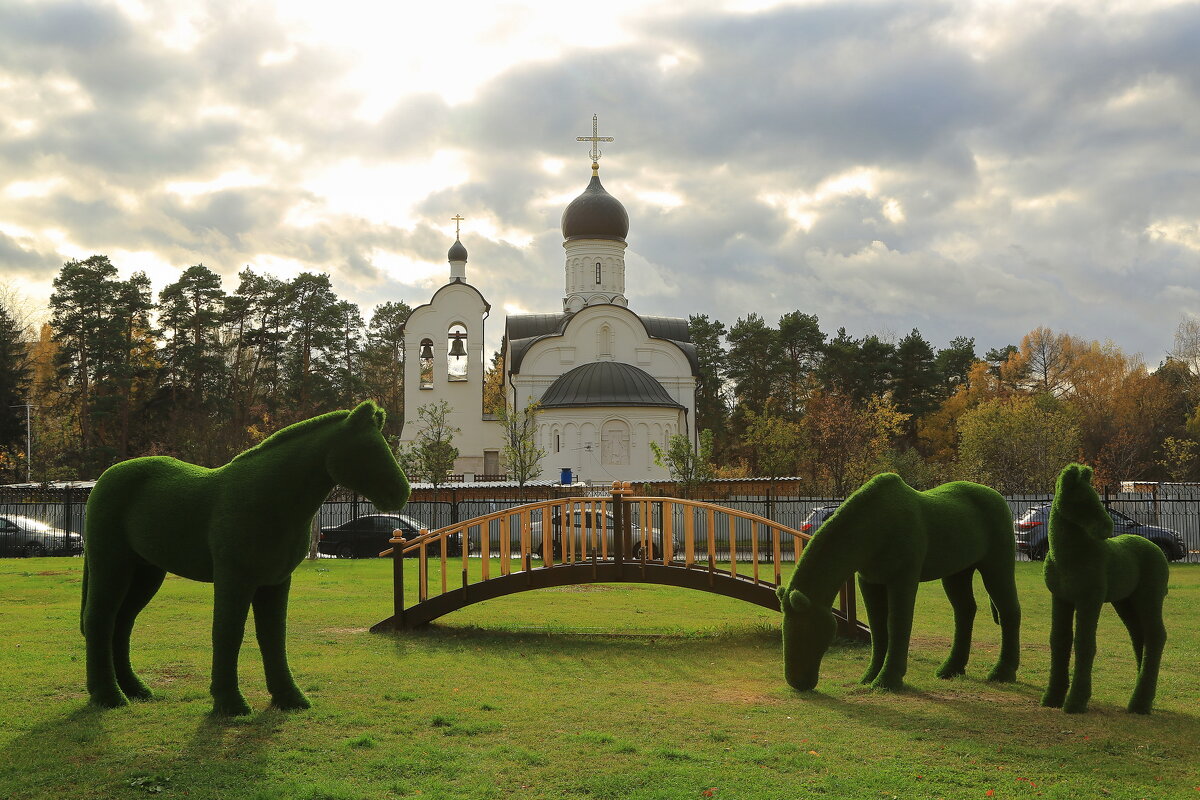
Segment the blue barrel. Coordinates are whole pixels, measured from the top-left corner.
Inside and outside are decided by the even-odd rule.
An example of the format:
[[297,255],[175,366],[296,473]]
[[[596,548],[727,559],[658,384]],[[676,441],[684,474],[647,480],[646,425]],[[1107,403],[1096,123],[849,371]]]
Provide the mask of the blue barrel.
[[560,484],[565,485],[571,485],[573,482],[572,472],[571,468],[562,468],[560,472]]

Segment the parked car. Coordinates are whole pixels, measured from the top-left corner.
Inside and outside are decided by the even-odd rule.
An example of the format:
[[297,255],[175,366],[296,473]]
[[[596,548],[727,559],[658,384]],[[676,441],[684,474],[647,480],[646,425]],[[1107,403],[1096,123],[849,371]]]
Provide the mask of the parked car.
[[[1113,536],[1131,534],[1142,536],[1160,547],[1169,561],[1181,560],[1188,554],[1185,543],[1180,533],[1168,528],[1144,524],[1110,508],[1106,508],[1113,521]],[[1032,507],[1014,522],[1017,553],[1024,553],[1032,560],[1044,559],[1048,550],[1047,529],[1052,503],[1044,503]]]
[[[576,547],[578,547],[580,532],[594,531],[603,525],[606,533],[608,554],[612,555],[615,545],[613,512],[606,510],[602,515],[599,511],[574,509],[569,516],[566,524],[568,531],[574,531],[576,538]],[[557,560],[563,558],[563,534],[564,524],[561,514],[556,512],[551,518],[553,557]],[[637,560],[641,558],[641,546],[643,533],[635,521],[631,526],[632,551],[626,557]],[[663,539],[662,531],[656,527],[652,527],[649,532],[655,558],[661,558]],[[531,533],[535,551],[541,551],[541,520],[536,516],[531,522]],[[683,534],[677,529],[673,536],[673,554],[675,558],[682,558],[684,547]],[[588,544],[590,549],[593,540],[589,539]]]
[[830,505],[815,507],[807,516],[804,520],[800,528],[801,532],[811,535],[816,533],[823,523],[840,507],[840,503],[835,503]]
[[38,520],[23,516],[13,515],[0,515],[0,555],[15,556],[75,555],[83,553],[83,541],[81,535],[65,531]]
[[[401,531],[403,538],[409,540],[415,538],[426,525],[418,520],[403,514],[371,514],[361,516],[337,526],[321,527],[318,550],[322,554],[345,558],[374,557],[391,546],[389,542],[396,530]],[[447,545],[448,555],[461,555],[461,538],[456,536],[449,540]],[[428,553],[440,552],[440,545],[429,545]]]

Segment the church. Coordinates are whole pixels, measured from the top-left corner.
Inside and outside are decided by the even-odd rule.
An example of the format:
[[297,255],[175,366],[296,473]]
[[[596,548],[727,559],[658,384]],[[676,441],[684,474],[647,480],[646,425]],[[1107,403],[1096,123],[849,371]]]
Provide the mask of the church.
[[[573,480],[604,484],[615,480],[634,481],[668,480],[667,468],[656,465],[650,443],[666,448],[668,437],[683,433],[696,445],[695,396],[698,362],[685,319],[640,314],[631,309],[626,293],[625,253],[630,221],[625,207],[603,187],[599,175],[599,140],[593,118],[593,136],[577,139],[591,142],[592,176],[586,189],[567,205],[562,215],[565,285],[561,311],[510,316],[505,320],[504,391],[507,408],[519,410],[536,400],[536,442],[544,451],[541,480],[557,478],[569,469]],[[449,279],[426,303],[414,309],[405,325],[405,416],[401,444],[413,443],[423,427],[417,408],[444,400],[451,409],[446,422],[458,430],[453,442],[460,452],[454,470],[469,478],[504,474],[503,449],[505,435],[502,422],[483,413],[484,327],[491,307],[481,293],[466,280],[467,251],[458,233],[448,252]]]

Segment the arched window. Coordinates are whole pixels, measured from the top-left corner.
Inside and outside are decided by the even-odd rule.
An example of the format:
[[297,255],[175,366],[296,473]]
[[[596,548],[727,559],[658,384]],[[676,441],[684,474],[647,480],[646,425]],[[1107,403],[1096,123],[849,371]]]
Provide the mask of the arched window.
[[602,269],[601,262],[597,261],[595,265],[595,281],[597,285],[601,284],[602,280]]
[[598,357],[612,357],[612,330],[606,323],[599,330],[597,336],[597,353]]
[[426,338],[421,340],[419,354],[420,382],[420,389],[433,389],[433,366],[434,360],[432,348],[433,344],[431,339]]
[[447,381],[466,381],[468,377],[468,354],[466,348],[467,333],[465,328],[462,324],[456,323],[451,325],[447,333]]

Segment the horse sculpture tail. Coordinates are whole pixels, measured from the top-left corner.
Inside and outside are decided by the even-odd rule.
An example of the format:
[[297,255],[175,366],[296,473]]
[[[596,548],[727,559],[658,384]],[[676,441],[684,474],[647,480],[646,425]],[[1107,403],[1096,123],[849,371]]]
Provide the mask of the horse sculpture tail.
[[86,635],[84,628],[84,618],[86,611],[88,576],[88,561],[85,556],[83,566],[82,591],[81,601],[80,624],[80,631],[82,635]]

